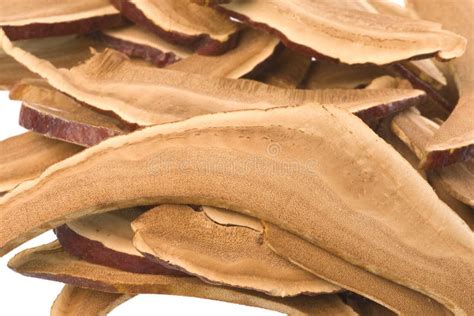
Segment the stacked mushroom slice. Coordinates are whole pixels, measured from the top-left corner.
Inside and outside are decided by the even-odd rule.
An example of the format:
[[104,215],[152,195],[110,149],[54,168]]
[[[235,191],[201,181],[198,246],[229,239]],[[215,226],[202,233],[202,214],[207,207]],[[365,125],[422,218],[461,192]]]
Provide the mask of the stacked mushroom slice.
[[[79,4],[59,3],[48,6],[24,1],[6,6],[0,14],[0,87],[9,90],[11,100],[22,101],[19,123],[29,132],[0,142],[0,252],[1,256],[51,228],[57,236],[56,242],[20,252],[7,264],[20,274],[66,283],[52,307],[52,315],[104,315],[122,303],[142,293],[198,297],[257,307],[294,315],[472,315],[474,290],[474,169],[468,136],[474,132],[468,112],[470,55],[461,57],[466,48],[465,29],[456,22],[446,21],[460,36],[442,28],[439,23],[420,20],[417,12],[378,1],[259,1],[214,1],[90,0]],[[442,62],[452,59],[458,70],[454,72]],[[468,10],[468,1],[461,1],[454,10]],[[461,104],[452,110],[459,93]]]

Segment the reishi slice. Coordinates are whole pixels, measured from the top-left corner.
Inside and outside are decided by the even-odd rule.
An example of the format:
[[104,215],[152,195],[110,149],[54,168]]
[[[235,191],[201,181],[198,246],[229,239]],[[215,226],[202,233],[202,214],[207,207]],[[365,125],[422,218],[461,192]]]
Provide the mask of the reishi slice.
[[200,209],[202,211],[213,221],[221,225],[228,226],[237,226],[249,228],[261,233],[263,233],[263,224],[256,218],[229,210],[225,209],[206,206],[201,206]]

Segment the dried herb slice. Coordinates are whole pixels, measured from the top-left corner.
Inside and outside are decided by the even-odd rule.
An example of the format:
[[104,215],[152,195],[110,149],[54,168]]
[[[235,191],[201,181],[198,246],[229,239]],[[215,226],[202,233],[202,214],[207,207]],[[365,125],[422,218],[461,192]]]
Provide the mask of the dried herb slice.
[[112,4],[126,17],[130,20],[152,32],[169,42],[178,45],[188,46],[200,54],[207,55],[219,55],[234,47],[237,41],[237,35],[239,30],[239,26],[225,16],[209,8],[200,6],[186,0],[111,0]]
[[195,277],[179,277],[138,274],[117,270],[103,266],[92,264],[72,257],[62,250],[58,243],[53,243],[24,251],[14,257],[9,263],[9,267],[19,273],[29,276],[63,282],[75,286],[102,292],[136,294],[142,293],[157,294],[163,294],[194,297],[228,302],[238,304],[258,307],[298,316],[308,315],[346,315],[355,316],[354,312],[336,295],[322,295],[315,297],[276,298],[255,292],[216,286],[204,283]]
[[51,316],[73,316],[82,315],[86,316],[88,315],[105,316],[116,307],[134,297],[133,295],[114,293],[109,293],[76,287],[67,284],[62,290],[56,299],[51,309]]
[[237,226],[249,228],[254,230],[258,232],[263,232],[263,224],[257,219],[253,217],[228,210],[224,209],[206,206],[201,206],[200,209],[213,221],[221,225],[228,226]]
[[29,132],[5,140],[0,142],[0,192],[4,192],[9,191],[25,181],[33,179],[40,175],[45,170],[52,165],[58,162],[76,154],[81,151],[80,147],[54,140],[52,140],[36,134]]
[[263,1],[254,0],[250,1],[231,1],[225,4],[218,5],[219,10],[256,28],[267,30],[278,36],[289,47],[313,57],[327,58],[349,64],[361,64],[365,63],[386,64],[417,57],[436,56],[442,59],[450,59],[461,56],[465,49],[466,43],[465,39],[450,32],[441,29],[439,24],[394,16],[384,16],[374,13],[360,11],[353,8],[342,5],[336,1],[325,1],[301,0],[293,1],[275,0]]
[[16,40],[77,34],[83,34],[107,28],[123,25],[124,21],[118,11],[106,0],[84,0],[79,2],[75,2],[58,0],[37,0],[33,1],[23,0],[9,1],[5,0],[0,3],[0,25],[11,40]]

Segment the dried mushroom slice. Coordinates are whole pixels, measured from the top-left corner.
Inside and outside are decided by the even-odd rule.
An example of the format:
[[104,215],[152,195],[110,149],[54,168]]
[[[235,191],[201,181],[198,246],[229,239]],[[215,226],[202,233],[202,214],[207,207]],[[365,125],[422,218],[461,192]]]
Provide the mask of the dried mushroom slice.
[[265,70],[279,52],[279,39],[269,34],[248,28],[243,30],[240,35],[238,45],[233,49],[220,56],[204,56],[195,54],[168,67],[168,69],[176,70],[195,74],[199,74],[208,76],[223,77],[236,79],[248,74],[256,75]]
[[21,183],[35,178],[45,171],[50,166],[58,162],[76,154],[81,151],[80,147],[54,140],[49,139],[30,132],[28,132],[0,142],[0,192],[10,191]]
[[345,109],[368,121],[376,119],[417,104],[423,100],[426,95],[420,90],[383,90],[375,91],[331,90],[301,91],[293,89],[283,89],[263,84],[255,81],[210,77],[157,68],[131,62],[126,56],[116,51],[108,50],[101,54],[96,55],[86,63],[67,71],[58,69],[15,46],[4,36],[2,40],[3,48],[12,56],[35,72],[40,73],[54,87],[78,100],[101,110],[114,112],[124,121],[144,126],[173,122],[204,114],[252,109],[264,109],[305,104],[330,106],[334,105]]
[[285,231],[271,224],[265,223],[264,240],[272,250],[294,263],[312,273],[320,277],[376,302],[400,315],[446,315],[450,312],[445,309],[442,305],[422,294],[418,292],[371,273],[347,262],[333,254],[292,234]]
[[136,26],[125,26],[125,27],[107,30],[102,30],[104,31],[91,35],[95,38],[102,41],[106,45],[127,55],[128,56],[143,59],[157,66],[162,67],[172,64],[191,55],[192,51],[188,48],[171,44],[165,41],[159,37]]
[[190,47],[200,54],[207,55],[219,55],[234,47],[237,41],[237,36],[240,26],[223,15],[210,8],[200,6],[187,0],[111,0],[112,4],[126,17],[138,25],[145,28],[171,43]]
[[281,227],[362,268],[420,291],[444,304],[450,309],[464,311],[468,314],[474,311],[471,293],[474,267],[473,249],[474,239],[472,233],[446,205],[440,201],[432,189],[405,160],[353,115],[337,108],[314,106],[294,107],[213,114],[171,124],[159,125],[107,140],[49,169],[34,181],[21,185],[0,199],[0,225],[10,229],[0,231],[0,254],[5,254],[21,243],[50,228],[86,215],[137,205],[155,205],[167,203],[221,207],[256,217]]
[[119,12],[106,0],[92,0],[74,1],[52,0],[37,0],[33,1],[25,0],[5,0],[0,3],[0,25],[11,40],[17,40],[46,37],[70,35],[71,34],[83,34],[107,28],[115,27],[125,24]]
[[52,305],[50,316],[75,316],[80,315],[89,316],[104,316],[111,312],[115,308],[125,302],[133,298],[133,295],[114,293],[110,293],[77,287],[66,284]]
[[190,206],[174,205],[162,205],[139,216],[132,224],[135,235],[133,239],[134,246],[148,258],[159,263],[163,262],[198,277],[206,282],[259,291],[269,295],[282,297],[295,296],[302,294],[318,294],[339,292],[340,288],[318,278],[294,265],[277,255],[264,244],[260,233],[246,227],[228,227],[217,224],[201,212],[195,212]]
[[24,275],[62,282],[75,286],[93,290],[132,295],[141,293],[177,295],[215,300],[273,310],[291,315],[342,315],[355,316],[354,312],[336,295],[321,295],[314,297],[277,298],[246,290],[241,290],[207,284],[194,277],[180,277],[137,274],[118,270],[103,266],[89,263],[72,257],[62,250],[58,242],[53,243],[24,251],[14,257],[9,263],[9,267],[15,271]]
[[228,210],[225,209],[206,206],[199,207],[212,221],[221,225],[228,226],[237,226],[249,228],[261,233],[263,232],[263,226],[261,222],[257,219],[253,217]]
[[132,240],[134,234],[131,227],[131,222],[141,214],[144,210],[137,208],[116,211],[103,214],[89,216],[66,224],[55,229],[56,235],[64,250],[74,256],[92,263],[94,263],[130,272],[139,273],[169,275],[182,276],[183,273],[155,263],[143,257],[143,255],[134,248]]
[[61,140],[82,146],[89,147],[94,145],[110,137],[127,133],[134,128],[112,117],[98,112],[49,86],[44,80],[25,80],[15,85],[10,92],[10,98],[14,100],[18,100],[22,101],[19,124],[25,128],[50,138]]
[[433,168],[440,167],[460,161],[466,161],[472,159],[474,155],[474,106],[474,73],[473,69],[474,49],[474,29],[472,28],[471,17],[474,12],[472,2],[468,0],[462,0],[454,2],[447,0],[441,0],[436,2],[420,0],[410,0],[410,4],[414,7],[421,17],[443,23],[447,27],[465,36],[468,40],[468,44],[466,54],[453,62],[456,72],[458,86],[460,93],[460,98],[450,117],[443,123],[441,127],[427,145],[426,149],[427,155],[422,162],[425,168]]
[[313,57],[327,58],[349,64],[375,63],[380,65],[392,63],[398,61],[429,56],[436,56],[442,59],[451,59],[461,56],[465,50],[466,42],[464,38],[453,33],[441,29],[439,24],[394,16],[383,16],[375,13],[365,12],[341,5],[338,1],[323,0],[325,1],[301,0],[294,1],[272,0],[265,1],[251,0],[249,1],[231,1],[225,4],[218,5],[219,10],[256,28],[266,30],[278,36],[289,47]]

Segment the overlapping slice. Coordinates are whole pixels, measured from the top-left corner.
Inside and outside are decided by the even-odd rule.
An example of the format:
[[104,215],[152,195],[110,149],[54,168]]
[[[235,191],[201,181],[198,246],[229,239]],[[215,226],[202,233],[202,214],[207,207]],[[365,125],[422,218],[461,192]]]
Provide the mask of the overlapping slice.
[[98,112],[49,86],[44,80],[27,80],[15,85],[10,92],[10,98],[16,100],[22,100],[22,106],[19,122],[21,126],[33,131],[44,135],[49,138],[57,139],[83,146],[88,147],[92,146],[110,137],[127,133],[135,128],[117,119]]
[[195,50],[197,53],[205,55],[219,55],[234,47],[237,41],[237,35],[239,26],[225,16],[209,8],[200,6],[186,0],[111,0],[115,7],[126,17],[130,20],[154,33],[170,43],[187,46]]
[[5,254],[19,244],[49,228],[85,215],[135,205],[155,205],[164,203],[202,205],[225,208],[251,215],[279,226],[366,270],[421,292],[437,300],[453,311],[469,314],[474,310],[472,299],[474,265],[472,232],[436,195],[431,188],[410,165],[357,118],[345,111],[331,107],[301,106],[262,111],[256,110],[208,115],[177,123],[154,126],[128,135],[111,138],[49,169],[35,180],[20,186],[0,199],[0,224],[10,229],[0,231],[1,254]]
[[436,56],[442,59],[450,59],[461,56],[464,51],[466,43],[465,39],[442,29],[440,25],[435,23],[393,16],[383,16],[373,13],[360,11],[336,1],[327,0],[323,1],[303,0],[292,1],[276,0],[261,1],[257,0],[231,2],[218,5],[219,10],[254,27],[267,30],[279,36],[286,45],[293,49],[314,57],[324,57],[350,64],[359,64],[366,63],[385,64],[417,57]]
[[204,283],[195,277],[182,277],[136,274],[89,263],[73,258],[63,251],[57,242],[24,251],[13,258],[9,263],[9,267],[18,272],[25,275],[63,282],[71,285],[98,291],[103,291],[113,293],[127,293],[128,295],[142,293],[178,295],[216,300],[238,304],[263,308],[297,316],[310,315],[340,315],[355,316],[353,310],[342,302],[338,295],[322,295],[315,297],[276,298],[255,292],[216,286]]
[[246,227],[255,230],[255,231],[263,233],[263,224],[257,219],[253,217],[228,210],[224,209],[206,206],[202,206],[200,209],[213,221],[221,225],[228,226],[235,226]]
[[37,177],[52,165],[73,155],[81,151],[80,147],[54,140],[52,140],[36,134],[29,132],[5,140],[0,142],[0,192],[6,192],[11,190],[23,182]]
[[66,285],[56,299],[51,309],[51,316],[73,316],[82,315],[86,316],[89,315],[104,316],[106,315],[119,305],[127,301],[133,297],[133,295],[114,293],[109,293]]
[[277,255],[263,244],[261,233],[245,227],[228,227],[217,224],[209,219],[201,212],[196,212],[188,206],[170,205],[163,205],[141,215],[131,224],[135,232],[134,241],[135,247],[148,258],[176,267],[209,282],[241,288],[251,289],[275,296],[285,297],[303,294],[317,294],[338,292],[340,288],[318,278],[294,265]]
[[307,91],[277,88],[254,81],[208,77],[141,65],[130,61],[125,55],[111,50],[96,55],[86,63],[69,71],[57,69],[48,63],[14,46],[3,36],[2,45],[7,52],[31,70],[40,74],[54,87],[82,102],[105,111],[111,111],[118,115],[122,120],[144,126],[176,121],[203,114],[251,109],[267,109],[277,107],[307,104],[342,107],[368,121],[376,119],[416,104],[424,99],[424,93],[417,90],[381,90],[375,91],[329,90]]
[[25,0],[5,0],[0,3],[0,27],[2,27],[11,40],[16,40],[76,34],[83,34],[103,29],[122,25],[124,22],[119,12],[106,0],[91,0],[73,1],[51,0],[37,0],[33,1]]

